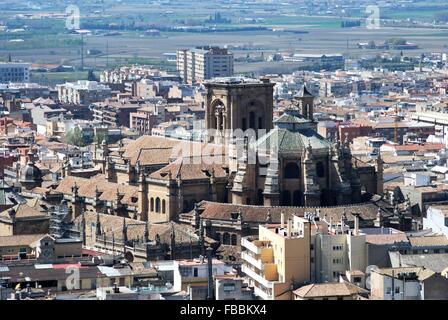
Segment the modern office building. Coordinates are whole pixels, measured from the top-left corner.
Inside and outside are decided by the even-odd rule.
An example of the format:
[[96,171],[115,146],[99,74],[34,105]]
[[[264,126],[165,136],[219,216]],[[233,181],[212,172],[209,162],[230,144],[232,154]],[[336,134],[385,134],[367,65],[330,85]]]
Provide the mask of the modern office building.
[[30,81],[30,64],[24,63],[9,62],[7,63],[0,63],[0,83],[26,83]]
[[230,53],[226,48],[212,47],[207,46],[203,47],[199,47],[177,51],[177,68],[184,82],[190,83],[199,82],[217,77],[228,77],[233,76],[234,70],[234,58],[233,53]]

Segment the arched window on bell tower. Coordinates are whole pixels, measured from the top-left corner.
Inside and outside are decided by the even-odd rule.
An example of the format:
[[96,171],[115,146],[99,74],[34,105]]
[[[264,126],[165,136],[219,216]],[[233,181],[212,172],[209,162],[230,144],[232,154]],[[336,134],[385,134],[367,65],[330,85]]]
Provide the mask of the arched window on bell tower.
[[256,112],[252,111],[249,114],[249,128],[254,129],[256,129],[256,123],[255,118],[256,120],[255,113]]

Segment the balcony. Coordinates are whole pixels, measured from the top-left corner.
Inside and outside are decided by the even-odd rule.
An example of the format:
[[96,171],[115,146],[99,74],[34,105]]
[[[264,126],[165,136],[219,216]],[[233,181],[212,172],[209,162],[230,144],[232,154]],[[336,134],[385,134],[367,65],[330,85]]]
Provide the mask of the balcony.
[[254,287],[254,295],[258,296],[259,297],[264,300],[274,300],[272,296],[258,287]]
[[241,245],[248,250],[258,255],[261,254],[263,248],[271,247],[270,246],[270,241],[265,241],[257,240],[256,238],[252,237],[243,237],[241,241]]
[[261,252],[261,248],[256,246],[254,242],[249,240],[248,238],[242,238],[241,241],[241,246],[252,252],[256,254],[260,254]]
[[241,267],[241,271],[247,275],[250,278],[254,280],[259,283],[268,288],[273,288],[273,282],[267,280],[262,276],[258,274],[254,271],[249,268],[245,265],[243,264]]
[[261,260],[253,257],[247,253],[245,252],[241,252],[241,258],[251,265],[255,267],[260,270],[262,270],[263,266],[263,264]]

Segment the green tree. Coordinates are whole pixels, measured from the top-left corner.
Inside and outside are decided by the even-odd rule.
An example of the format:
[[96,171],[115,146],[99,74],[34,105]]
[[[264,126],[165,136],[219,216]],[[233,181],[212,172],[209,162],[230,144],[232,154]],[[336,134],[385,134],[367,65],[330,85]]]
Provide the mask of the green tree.
[[97,131],[95,135],[94,142],[98,144],[101,144],[105,139],[107,142],[107,134],[103,131]]
[[86,146],[85,145],[85,140],[81,130],[79,127],[76,127],[72,129],[66,134],[66,137],[67,143],[80,147]]

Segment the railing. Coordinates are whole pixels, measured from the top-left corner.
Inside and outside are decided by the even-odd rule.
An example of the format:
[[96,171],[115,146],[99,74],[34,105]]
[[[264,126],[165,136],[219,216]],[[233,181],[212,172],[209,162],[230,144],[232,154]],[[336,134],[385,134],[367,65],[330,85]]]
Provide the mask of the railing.
[[262,261],[251,256],[247,253],[245,252],[241,252],[241,258],[246,261],[253,266],[262,271],[263,265]]
[[262,276],[258,274],[254,271],[245,265],[243,264],[241,268],[241,271],[247,275],[249,277],[259,283],[268,288],[273,288],[273,282],[267,280]]
[[241,241],[241,246],[244,247],[252,252],[256,254],[260,254],[261,252],[261,247],[256,246],[254,242],[249,240],[248,238],[242,238]]
[[264,300],[273,300],[273,299],[272,295],[268,294],[268,293],[258,287],[254,287],[254,295],[255,295],[263,299]]

